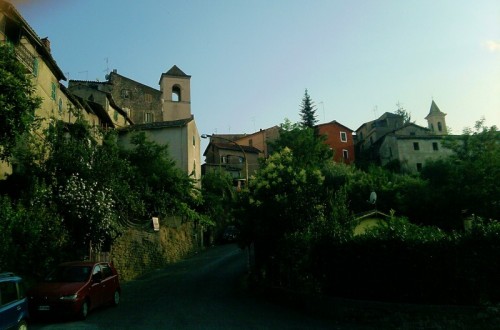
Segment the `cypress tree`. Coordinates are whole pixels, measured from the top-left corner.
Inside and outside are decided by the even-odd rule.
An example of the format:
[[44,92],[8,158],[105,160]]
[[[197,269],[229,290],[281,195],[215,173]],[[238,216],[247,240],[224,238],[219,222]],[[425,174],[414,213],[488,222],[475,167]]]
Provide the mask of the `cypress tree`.
[[301,120],[302,118],[301,124],[305,127],[313,128],[317,122],[315,105],[310,96],[307,89],[306,88],[305,92],[300,109]]

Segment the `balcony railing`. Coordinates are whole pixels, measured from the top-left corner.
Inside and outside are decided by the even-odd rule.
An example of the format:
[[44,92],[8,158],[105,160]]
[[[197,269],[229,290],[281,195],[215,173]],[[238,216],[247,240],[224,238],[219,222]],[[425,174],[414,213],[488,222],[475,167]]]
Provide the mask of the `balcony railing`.
[[22,44],[20,43],[15,46],[15,51],[16,55],[19,60],[26,68],[30,73],[33,73],[34,64],[35,56]]

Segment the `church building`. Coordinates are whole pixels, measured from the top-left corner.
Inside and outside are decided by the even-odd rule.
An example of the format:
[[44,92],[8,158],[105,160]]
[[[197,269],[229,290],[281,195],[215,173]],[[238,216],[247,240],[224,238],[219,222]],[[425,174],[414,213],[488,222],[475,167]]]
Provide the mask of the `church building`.
[[130,138],[133,132],[144,131],[148,139],[162,145],[168,145],[168,151],[178,167],[198,181],[201,179],[200,142],[200,136],[191,109],[191,99],[190,82],[191,76],[185,74],[181,69],[175,65],[160,76],[160,90],[148,86],[121,75],[114,69],[107,77],[107,81],[103,82],[91,81],[69,81],[69,88],[73,93],[85,99],[97,101],[111,98],[118,106],[124,110],[134,123],[133,125],[119,129],[119,143],[124,146],[130,146]]

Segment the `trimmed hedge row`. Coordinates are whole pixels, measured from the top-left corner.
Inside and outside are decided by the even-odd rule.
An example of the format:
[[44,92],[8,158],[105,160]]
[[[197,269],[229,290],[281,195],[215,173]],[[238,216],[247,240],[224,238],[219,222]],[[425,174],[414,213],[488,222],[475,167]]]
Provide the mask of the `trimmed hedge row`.
[[[295,253],[293,258],[283,255],[278,257],[281,278],[285,277],[286,281],[280,281],[301,288],[308,287],[304,280],[314,284],[315,291],[334,296],[347,298],[414,303],[439,304],[480,304],[490,302],[500,302],[500,268],[498,264],[500,257],[500,226],[496,223],[485,224],[481,222],[469,231],[462,233],[444,233],[436,229],[423,228],[408,224],[379,228],[373,232],[341,242],[327,238],[316,240],[297,239],[294,243],[287,243],[303,247],[306,240],[310,244],[309,248],[302,250],[304,254]],[[293,251],[293,246],[289,248],[284,250]]]

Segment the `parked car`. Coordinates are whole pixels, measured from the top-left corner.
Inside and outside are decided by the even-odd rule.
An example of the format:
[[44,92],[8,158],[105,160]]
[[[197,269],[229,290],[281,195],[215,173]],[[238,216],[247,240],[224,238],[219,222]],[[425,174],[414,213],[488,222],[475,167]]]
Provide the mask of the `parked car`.
[[24,284],[22,278],[12,273],[0,273],[0,329],[16,329],[23,330],[28,328],[27,321],[29,317],[29,313],[27,299],[25,293]]
[[117,271],[112,264],[104,262],[69,262],[58,265],[42,281],[28,291],[30,314],[34,316],[38,316],[50,314],[75,316],[81,319],[85,319],[90,311],[98,307],[109,304],[117,306],[120,300],[121,290]]
[[239,233],[239,231],[235,226],[231,225],[225,228],[224,232],[222,237],[224,242],[234,242],[238,239]]

